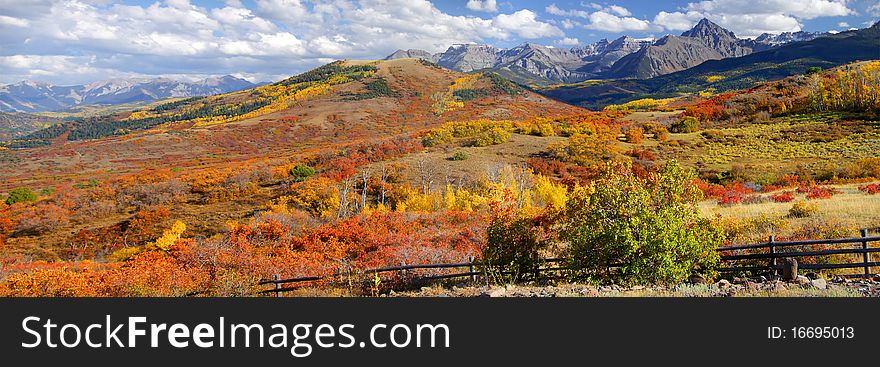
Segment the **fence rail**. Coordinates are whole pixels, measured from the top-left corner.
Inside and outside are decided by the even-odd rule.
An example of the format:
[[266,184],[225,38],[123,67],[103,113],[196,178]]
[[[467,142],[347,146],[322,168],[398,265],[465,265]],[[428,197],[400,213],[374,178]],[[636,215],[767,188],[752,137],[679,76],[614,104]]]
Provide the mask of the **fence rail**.
[[[777,263],[777,259],[786,258],[797,258],[817,256],[856,254],[862,254],[861,262],[819,264],[799,263],[797,268],[815,270],[842,269],[851,269],[862,268],[864,273],[859,276],[868,277],[872,274],[870,268],[880,266],[880,262],[871,262],[871,254],[880,252],[880,248],[870,247],[869,243],[880,241],[880,236],[868,236],[868,229],[861,229],[861,237],[794,241],[775,241],[775,236],[770,236],[768,242],[764,243],[722,247],[716,248],[720,253],[733,251],[767,249],[767,253],[736,254],[724,255],[720,257],[722,261],[755,260],[768,260],[766,265],[729,266],[716,269],[720,272],[746,272],[769,271],[774,278],[783,267]],[[855,244],[860,247],[850,248],[780,252],[776,250],[797,246],[834,245],[846,245]]]
[[[721,267],[716,270],[723,273],[742,272],[769,272],[774,278],[783,267],[777,263],[776,259],[847,254],[862,254],[862,261],[853,263],[819,264],[799,263],[797,268],[815,270],[864,268],[864,273],[850,276],[871,276],[870,267],[880,267],[880,262],[871,262],[871,254],[880,252],[880,247],[870,247],[869,243],[880,242],[880,236],[868,237],[868,229],[862,229],[860,237],[846,238],[791,241],[775,241],[775,236],[770,236],[768,242],[762,243],[721,247],[715,249],[720,253],[748,250],[767,249],[767,253],[735,254],[727,254],[720,256],[721,261],[731,262],[743,260],[768,260],[768,265],[753,265]],[[358,274],[377,274],[389,272],[397,272],[404,276],[406,271],[422,269],[442,269],[469,268],[465,272],[414,277],[419,280],[437,280],[470,277],[473,282],[479,276],[487,277],[486,268],[472,257],[469,262],[451,263],[402,265],[362,270]],[[261,291],[262,294],[278,294],[302,288],[298,285],[288,285],[338,278],[343,279],[350,283],[355,271],[350,268],[346,270],[327,275],[310,276],[281,279],[277,275],[272,279],[259,280],[258,285],[274,285],[274,288]],[[844,245],[846,244],[857,244],[861,247],[853,248],[804,251],[778,252],[777,249],[798,246],[829,245]],[[540,267],[534,270],[536,276],[542,272],[568,270],[562,266]],[[548,258],[542,260],[546,265],[562,262],[563,258]]]

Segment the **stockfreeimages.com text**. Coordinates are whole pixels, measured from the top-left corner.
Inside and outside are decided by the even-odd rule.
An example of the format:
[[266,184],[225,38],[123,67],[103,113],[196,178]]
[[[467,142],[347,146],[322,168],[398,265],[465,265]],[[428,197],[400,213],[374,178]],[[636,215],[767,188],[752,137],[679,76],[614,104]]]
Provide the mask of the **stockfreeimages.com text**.
[[167,345],[176,348],[199,348],[254,347],[289,348],[291,356],[306,357],[311,355],[315,346],[322,348],[384,348],[388,347],[401,348],[411,347],[450,348],[450,328],[444,324],[393,324],[375,324],[370,327],[368,341],[357,341],[354,335],[355,325],[351,324],[332,325],[328,324],[297,324],[289,325],[277,323],[271,325],[228,323],[224,317],[219,317],[217,324],[200,323],[193,326],[180,323],[171,324],[150,322],[146,317],[133,316],[120,323],[112,320],[107,314],[105,320],[83,326],[69,323],[61,324],[35,316],[26,317],[22,321],[22,329],[31,336],[20,344],[25,348],[38,348],[42,346],[52,348],[74,348],[84,344],[92,348],[134,348],[147,343],[152,349]]

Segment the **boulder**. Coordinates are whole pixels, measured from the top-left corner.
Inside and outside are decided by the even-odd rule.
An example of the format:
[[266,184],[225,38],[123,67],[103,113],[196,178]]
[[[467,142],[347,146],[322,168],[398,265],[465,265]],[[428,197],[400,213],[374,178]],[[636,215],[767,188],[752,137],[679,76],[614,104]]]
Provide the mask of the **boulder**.
[[706,279],[700,275],[698,274],[693,274],[688,278],[688,282],[691,284],[704,284],[706,283]]
[[495,288],[491,288],[481,293],[481,296],[486,297],[503,297],[507,294],[507,289],[502,287],[497,287]]
[[811,281],[810,279],[805,276],[799,275],[793,280],[800,285],[805,285],[810,283]]
[[812,287],[822,290],[827,289],[827,284],[825,280],[821,278],[819,278],[811,281],[810,283]]

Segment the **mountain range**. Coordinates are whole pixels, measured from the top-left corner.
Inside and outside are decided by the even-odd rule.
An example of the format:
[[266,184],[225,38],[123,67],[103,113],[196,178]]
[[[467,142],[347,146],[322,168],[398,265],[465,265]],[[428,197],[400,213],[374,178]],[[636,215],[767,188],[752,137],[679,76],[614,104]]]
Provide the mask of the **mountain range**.
[[[875,60],[880,58],[880,23],[876,23],[872,27],[842,32],[805,41],[785,43],[760,52],[752,52],[742,56],[708,60],[693,67],[644,79],[613,79],[566,85],[559,85],[540,88],[539,92],[549,97],[586,108],[600,109],[609,104],[615,104],[642,98],[665,98],[685,94],[693,94],[704,91],[723,91],[749,88],[760,82],[806,73],[811,68],[829,68],[861,60]],[[647,51],[621,59],[618,66],[631,62],[635,64],[644,53],[650,56],[653,49],[658,48],[662,51],[662,47],[653,46]],[[730,52],[742,52],[734,47]],[[648,73],[653,69],[645,68]],[[787,35],[782,39],[791,39]]]
[[603,39],[595,43],[577,46],[569,49],[551,47],[528,43],[509,49],[501,49],[490,45],[468,44],[453,45],[443,52],[434,54],[419,49],[399,50],[388,56],[386,60],[401,58],[416,58],[426,60],[456,71],[491,70],[523,84],[544,85],[562,83],[575,83],[590,79],[612,79],[628,78],[645,79],[687,69],[707,61],[742,56],[776,47],[793,42],[807,41],[831,34],[816,32],[789,32],[776,35],[764,34],[754,39],[740,39],[732,32],[706,19],[702,19],[691,29],[678,36],[668,35],[656,40],[641,40],[626,36],[610,41]]
[[237,91],[254,87],[254,83],[229,75],[221,77],[213,77],[193,82],[180,81],[166,78],[149,79],[145,78],[115,79],[91,83],[83,85],[61,86],[31,80],[0,86],[0,111],[11,112],[34,112],[57,111],[79,106],[100,104],[107,105],[153,101],[163,99],[210,95]]

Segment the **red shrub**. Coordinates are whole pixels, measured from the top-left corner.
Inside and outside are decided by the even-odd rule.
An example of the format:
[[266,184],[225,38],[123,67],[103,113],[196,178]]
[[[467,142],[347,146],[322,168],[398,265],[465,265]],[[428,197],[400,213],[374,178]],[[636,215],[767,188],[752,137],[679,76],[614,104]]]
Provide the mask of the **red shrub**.
[[832,187],[820,186],[815,186],[805,187],[801,186],[796,191],[799,193],[806,194],[806,199],[827,199],[832,197],[834,195],[842,192]]
[[724,192],[719,196],[718,205],[731,205],[743,203],[747,195],[752,193],[754,191],[740,182],[734,182],[726,187]]
[[880,193],[880,184],[869,184],[867,185],[861,186],[860,185],[859,190],[867,193],[868,194],[875,194]]
[[785,192],[770,195],[770,199],[778,203],[790,202],[794,200],[794,197],[793,192],[789,191],[785,191]]

